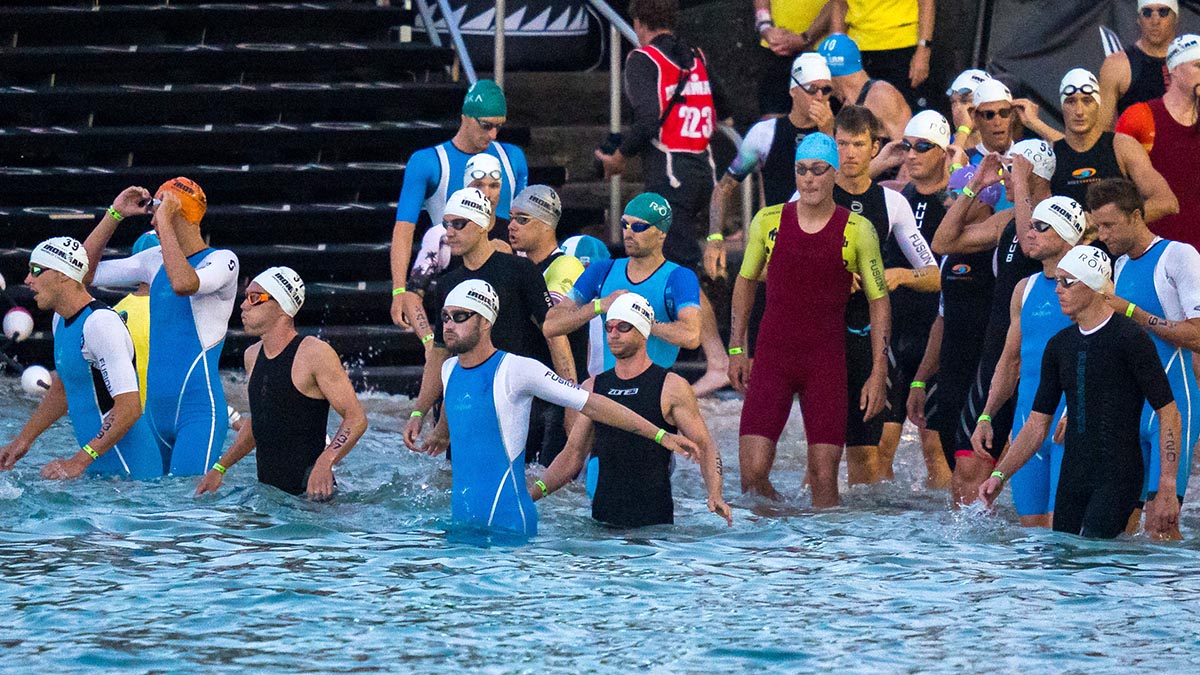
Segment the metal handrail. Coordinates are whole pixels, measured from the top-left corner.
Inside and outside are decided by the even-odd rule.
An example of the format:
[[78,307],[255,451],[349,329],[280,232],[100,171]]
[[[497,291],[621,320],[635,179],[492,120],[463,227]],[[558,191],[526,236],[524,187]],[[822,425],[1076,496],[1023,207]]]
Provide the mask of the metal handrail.
[[[447,0],[435,0],[440,11],[446,23],[453,47],[469,83],[474,84],[477,80],[477,75],[463,39],[460,28]],[[426,27],[431,43],[436,47],[441,47],[441,40],[432,21],[432,11],[426,0],[416,0],[418,10]]]

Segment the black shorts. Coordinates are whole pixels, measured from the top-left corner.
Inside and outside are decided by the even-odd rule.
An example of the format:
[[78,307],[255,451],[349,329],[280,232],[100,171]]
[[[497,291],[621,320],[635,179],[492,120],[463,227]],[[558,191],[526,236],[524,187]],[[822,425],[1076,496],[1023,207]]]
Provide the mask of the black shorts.
[[1056,495],[1053,518],[1053,530],[1087,537],[1111,539],[1123,533],[1133,512],[1140,506],[1141,476],[1137,471],[1110,472],[1099,484],[1090,487],[1072,484],[1060,480]]
[[564,408],[536,398],[532,402],[525,453],[526,463],[536,463],[547,467],[562,450],[568,440],[564,424]]
[[877,446],[880,440],[886,414],[886,410],[867,421],[862,420],[864,413],[860,408],[861,390],[870,376],[873,363],[871,351],[871,340],[869,332],[864,335],[856,332],[847,332],[846,339],[847,383],[847,418],[846,443],[847,447],[870,446]]
[[928,340],[928,330],[923,335],[915,332],[907,335],[898,333],[894,334],[889,352],[888,393],[888,405],[881,414],[885,423],[903,424],[906,418],[907,399],[911,384],[923,359]]
[[[988,395],[998,358],[994,360],[988,357],[988,350],[985,344],[984,354],[978,366],[965,403],[960,412],[960,421],[953,449],[943,447],[948,452],[966,451],[971,449],[971,436],[976,426],[978,417],[983,411]],[[993,446],[989,452],[993,458],[998,459],[1011,432],[1014,418],[1016,397],[1015,393],[999,410],[992,414]]]

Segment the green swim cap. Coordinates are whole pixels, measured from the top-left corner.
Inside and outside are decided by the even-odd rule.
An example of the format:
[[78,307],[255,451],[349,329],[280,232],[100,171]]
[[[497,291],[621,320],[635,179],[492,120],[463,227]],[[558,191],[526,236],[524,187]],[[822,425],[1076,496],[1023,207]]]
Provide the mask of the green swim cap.
[[646,192],[638,195],[627,204],[623,214],[646,221],[664,232],[668,232],[672,221],[672,210],[668,201],[659,194],[652,192]]
[[488,79],[483,79],[478,81],[470,87],[464,99],[462,114],[476,119],[483,118],[507,117],[507,110],[506,101],[503,91],[495,81]]

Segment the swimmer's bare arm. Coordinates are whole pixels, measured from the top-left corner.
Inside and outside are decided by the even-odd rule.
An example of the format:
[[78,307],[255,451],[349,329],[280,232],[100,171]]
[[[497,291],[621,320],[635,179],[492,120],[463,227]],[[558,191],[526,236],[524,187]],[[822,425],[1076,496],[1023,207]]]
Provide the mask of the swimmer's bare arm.
[[[252,417],[243,417],[234,441],[217,462],[227,469],[233,466],[239,462],[255,449],[256,445],[252,427]],[[224,473],[210,467],[197,485],[195,496],[216,491],[223,483]],[[257,342],[245,351],[243,359],[248,383],[258,356],[261,352],[262,342]]]
[[[988,398],[980,415],[993,416],[1012,397],[1018,381],[1021,364],[1021,328],[1020,321],[1021,305],[1028,279],[1023,279],[1015,286],[1010,305],[1010,324],[1002,354],[997,364],[989,388]],[[990,457],[985,448],[992,448],[995,441],[1004,444],[1007,439],[994,439],[991,421],[983,420],[978,422],[971,439],[974,451],[979,455]]]
[[[118,225],[118,221],[110,214],[106,212],[101,220],[88,236],[84,243],[84,247],[89,259],[89,268],[84,280],[84,285],[90,285],[99,264],[102,260],[104,250]],[[152,196],[144,187],[132,186],[122,191],[113,202],[112,208],[124,217],[146,213],[147,207],[138,205],[147,202]]]
[[901,287],[905,287],[917,292],[936,292],[940,290],[941,284],[939,270],[935,264],[914,269],[900,267],[885,269],[885,275],[889,291]]
[[[597,315],[593,300],[579,305],[571,299],[564,299],[549,310],[543,325],[543,333],[548,337],[564,336],[582,327]],[[606,313],[614,300],[628,291],[618,290],[599,300],[601,304],[601,313]]]
[[1116,133],[1113,140],[1115,156],[1122,170],[1136,185],[1145,202],[1145,221],[1150,224],[1163,217],[1179,213],[1179,202],[1166,180],[1152,164],[1144,147],[1134,137],[1121,133]]
[[[1171,344],[1189,351],[1200,351],[1200,318],[1195,318],[1178,321],[1171,321],[1150,313],[1139,307],[1135,307],[1131,318],[1151,334],[1158,337]],[[1107,298],[1108,305],[1117,313],[1126,313],[1130,303],[1119,296],[1112,295]]]
[[1181,416],[1175,401],[1155,410],[1160,420],[1160,471],[1157,495],[1146,504],[1146,530],[1154,536],[1171,535],[1178,539],[1178,522],[1180,506],[1177,496],[1176,478],[1181,450]]
[[37,407],[16,437],[0,451],[0,471],[12,470],[16,463],[28,453],[34,441],[59,419],[67,414],[67,405],[64,387],[56,372],[51,371],[50,388],[43,396]]
[[[407,448],[415,452],[422,452],[417,443],[424,421],[423,415],[428,414],[436,402],[441,398],[443,393],[441,374],[442,366],[450,356],[449,351],[445,347],[436,345],[426,351],[426,359],[423,370],[421,384],[414,411],[422,413],[422,416],[410,417],[404,430],[403,440]],[[443,411],[442,418],[446,417]]]
[[[547,468],[541,479],[547,488],[547,495],[554,492],[571,481],[583,469],[588,455],[593,446],[594,428],[592,420],[581,414],[570,430],[567,442],[563,449]],[[533,500],[537,501],[543,497],[541,489],[531,483],[529,490]],[[594,386],[594,378],[590,378],[581,387],[590,393]]]
[[924,429],[926,425],[925,410],[928,392],[926,387],[919,387],[915,386],[916,381],[926,383],[940,370],[940,358],[941,344],[944,332],[944,317],[939,314],[935,319],[931,326],[926,348],[923,357],[913,378],[915,383],[910,388],[906,404],[907,416],[912,423],[920,429]]
[[[726,173],[718,182],[713,191],[710,201],[709,234],[721,234],[725,223],[726,211],[726,205],[730,197],[736,190],[739,184],[735,178]],[[711,278],[723,278],[726,266],[726,253],[723,240],[715,239],[707,241],[704,253],[704,265],[705,273]]]
[[[660,429],[641,416],[622,405],[608,398],[592,393],[580,412],[591,420],[624,430],[644,438],[655,439]],[[663,434],[660,442],[663,447],[673,452],[695,461],[699,451],[692,441],[678,434]]]
[[652,328],[651,335],[659,338],[671,344],[687,349],[697,349],[700,344],[701,312],[698,306],[688,306],[679,310],[677,320],[673,322],[655,322]]
[[699,409],[695,394],[688,382],[677,374],[669,373],[664,384],[663,410],[666,421],[677,427],[684,436],[694,442],[699,449],[699,463],[707,494],[707,504],[710,511],[725,519],[732,526],[732,511],[723,498],[723,466],[719,449],[713,441]]
[[731,299],[731,321],[730,350],[741,349],[740,353],[730,354],[728,375],[732,386],[737,391],[744,394],[749,382],[750,368],[748,351],[748,318],[751,311],[759,281],[746,278],[739,273],[736,277]]
[[871,89],[868,94],[865,106],[874,112],[879,119],[889,139],[898,140],[904,138],[904,129],[912,115],[910,107],[899,90],[886,81],[878,81]]
[[[390,261],[393,290],[406,287],[415,223],[399,220],[395,222],[390,249]],[[416,314],[421,306],[420,298],[416,293],[404,292],[392,296],[391,317],[394,324],[403,327],[416,327],[413,323],[416,319]]]
[[[930,244],[934,252],[940,255],[974,253],[997,247],[1004,228],[1013,214],[1007,210],[996,213],[980,223],[970,223],[965,220],[973,199],[964,194],[956,199],[944,217]],[[999,155],[992,153],[983,159],[979,169],[966,187],[976,193],[999,181],[1000,162]]]
[[860,395],[860,409],[864,411],[864,421],[871,419],[881,412],[886,402],[886,387],[888,364],[888,352],[891,330],[891,309],[889,297],[885,296],[869,300],[870,334],[872,354],[872,369]]
[[189,296],[199,292],[200,280],[196,271],[188,261],[182,249],[178,229],[185,226],[178,195],[172,190],[162,192],[161,202],[157,208],[156,219],[158,223],[157,231],[159,235],[163,259],[163,266],[175,295]]
[[308,497],[322,499],[332,496],[334,488],[333,467],[341,462],[367,430],[368,421],[351,382],[335,350],[325,342],[314,338],[303,340],[298,355],[320,393],[343,420],[331,441],[316,461],[309,477],[307,488]]
[[[113,397],[113,406],[104,417],[100,428],[96,435],[87,445],[98,455],[103,455],[113,447],[133,426],[142,415],[141,395],[136,391],[119,394]],[[86,451],[80,449],[70,458],[52,460],[43,467],[41,474],[44,479],[72,479],[82,475],[94,460]]]
[[[1031,458],[1044,443],[1049,433],[1053,417],[1033,410],[1028,420],[996,466],[995,471],[1002,473],[1006,481]],[[990,509],[1003,487],[1005,481],[995,476],[991,476],[979,486],[978,495],[981,501]]]
[[1122,50],[1106,57],[1099,71],[1098,76],[1100,91],[1100,114],[1098,122],[1102,130],[1112,130],[1117,122],[1116,107],[1118,101],[1128,89],[1132,80],[1132,73],[1128,55]]

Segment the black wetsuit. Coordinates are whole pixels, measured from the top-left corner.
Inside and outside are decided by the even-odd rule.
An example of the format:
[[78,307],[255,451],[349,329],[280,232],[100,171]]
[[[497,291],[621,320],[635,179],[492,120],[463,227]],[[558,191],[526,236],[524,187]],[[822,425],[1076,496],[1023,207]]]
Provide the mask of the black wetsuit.
[[248,383],[248,397],[252,423],[257,449],[257,473],[259,481],[293,494],[303,494],[307,489],[308,476],[325,447],[329,402],[325,399],[313,399],[298,391],[292,381],[292,368],[298,348],[305,337],[298,335],[275,358],[268,358],[264,349],[260,351]]
[[1051,180],[1051,190],[1053,195],[1070,197],[1086,208],[1086,195],[1088,186],[1108,178],[1126,178],[1117,161],[1113,144],[1115,135],[1113,132],[1103,132],[1095,144],[1085,152],[1077,152],[1070,147],[1065,139],[1059,140],[1052,145],[1056,161],[1056,168]]
[[1124,48],[1129,61],[1131,75],[1130,86],[1117,102],[1116,114],[1117,118],[1129,107],[1137,103],[1145,102],[1165,96],[1168,77],[1165,58],[1150,57],[1134,44]]
[[[673,524],[673,504],[670,479],[671,452],[653,441],[598,422],[595,426],[593,452],[599,459],[598,479],[592,505],[592,516],[598,521],[622,527],[638,527],[657,524]],[[593,391],[623,405],[669,433],[675,433],[676,429],[667,423],[662,413],[662,394],[668,370],[653,364],[634,379],[621,380],[613,369],[596,376]]]
[[1115,314],[1107,322],[1086,336],[1075,324],[1056,334],[1048,343],[1043,356],[1040,381],[1032,409],[1036,412],[1053,415],[1064,392],[1069,410],[1064,454],[1054,509],[1054,529],[1090,537],[1109,538],[1122,534],[1131,515],[1140,503],[1144,467],[1140,444],[1139,425],[1145,401],[1157,410],[1175,400],[1151,339],[1133,320]]

